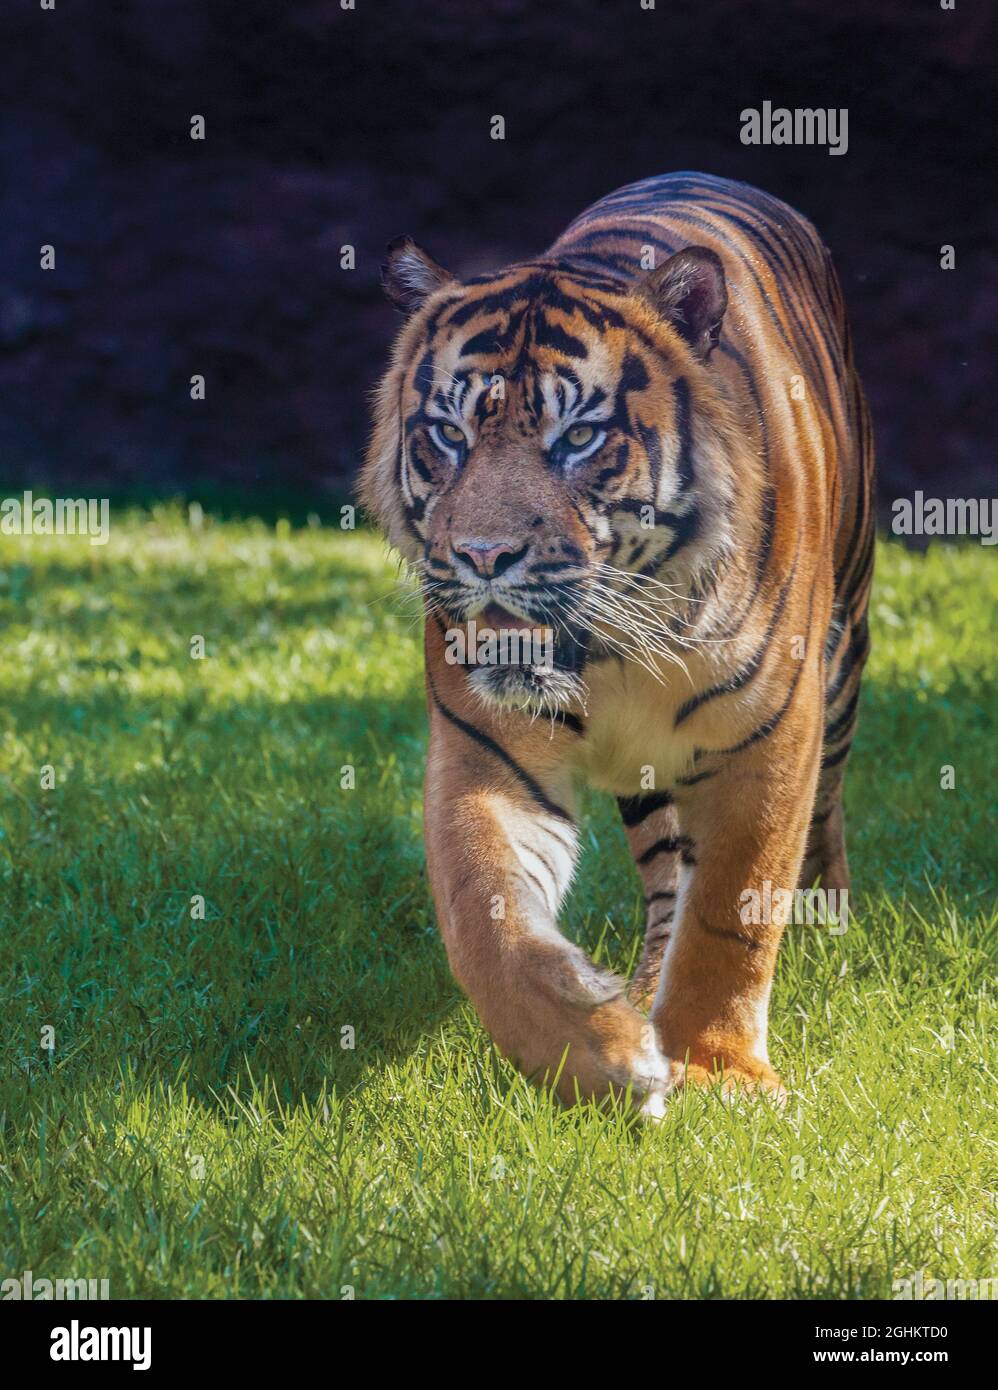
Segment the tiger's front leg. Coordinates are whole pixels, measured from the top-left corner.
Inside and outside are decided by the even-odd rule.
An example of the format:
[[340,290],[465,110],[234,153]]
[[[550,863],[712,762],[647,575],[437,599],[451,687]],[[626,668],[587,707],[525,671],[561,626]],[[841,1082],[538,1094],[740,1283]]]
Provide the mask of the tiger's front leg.
[[[650,1116],[661,1115],[670,1081],[669,1068],[658,1048],[653,1025],[626,1001],[623,982],[600,968],[558,931],[558,911],[572,876],[577,853],[577,832],[567,805],[568,778],[557,773],[559,743],[572,735],[560,730],[552,741],[548,724],[510,717],[488,724],[480,709],[459,714],[431,681],[431,741],[425,790],[425,834],[430,881],[450,966],[500,1050],[537,1082],[554,1085],[561,1099],[600,1098],[632,1088],[632,1102]],[[511,733],[510,726],[521,722],[530,727]]]
[[821,744],[821,704],[815,671],[809,671],[797,686],[790,707],[783,711],[775,728],[764,727],[743,744],[704,759],[702,778],[676,798],[687,852],[680,873],[675,929],[666,953],[653,1013],[663,1051],[671,1060],[676,1083],[710,1084],[722,1077],[726,1091],[743,1084],[784,1096],[782,1085],[769,1060],[767,1044],[768,1003],[784,922],[780,906],[798,883],[819,768]]

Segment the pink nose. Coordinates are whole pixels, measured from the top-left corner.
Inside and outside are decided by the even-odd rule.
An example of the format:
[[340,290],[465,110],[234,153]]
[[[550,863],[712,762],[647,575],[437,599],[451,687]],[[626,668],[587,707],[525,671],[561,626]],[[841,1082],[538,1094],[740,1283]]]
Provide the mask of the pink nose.
[[471,562],[478,574],[485,578],[497,576],[509,568],[526,553],[526,546],[518,547],[515,542],[507,540],[474,540],[455,542],[452,548],[457,555]]

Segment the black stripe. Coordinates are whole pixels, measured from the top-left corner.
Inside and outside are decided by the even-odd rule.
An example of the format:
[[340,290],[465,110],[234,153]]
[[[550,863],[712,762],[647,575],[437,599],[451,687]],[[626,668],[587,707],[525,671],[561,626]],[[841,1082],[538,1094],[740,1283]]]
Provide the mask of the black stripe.
[[753,367],[742,354],[730,344],[722,341],[717,349],[738,366],[752,401],[753,409],[750,420],[759,425],[761,437],[761,447],[763,468],[767,479],[771,476],[769,426],[767,420],[767,412],[764,407]]
[[491,737],[462,719],[443,704],[436,692],[432,678],[427,672],[427,679],[434,702],[442,715],[475,742],[498,758],[514,775],[539,806],[549,814],[569,823],[574,823],[570,814],[550,799],[532,776],[528,773]]
[[677,784],[686,787],[695,785],[716,775],[718,770],[716,769],[703,771],[692,776],[677,778]]
[[715,698],[741,690],[757,674],[768,651],[777,625],[783,612],[796,571],[800,542],[791,570],[783,584],[771,619],[760,647],[744,667],[726,680],[692,697],[681,706],[674,719],[674,729],[705,703]]
[[[669,207],[661,210],[661,215],[671,223],[678,223],[694,227],[708,235],[716,238],[730,253],[739,257],[754,285],[758,297],[775,330],[788,350],[793,353],[794,349],[786,328],[778,315],[753,266],[750,257],[736,239],[727,233],[723,227],[690,211],[681,212],[675,207]],[[701,210],[708,211],[701,204]]]
[[461,356],[481,354],[491,354],[500,350],[500,345],[498,339],[498,329],[494,327],[479,332],[463,344],[460,351]]
[[856,690],[845,708],[832,724],[826,726],[824,737],[826,744],[835,742],[843,734],[855,715],[860,695],[860,689],[858,685]]
[[829,707],[834,704],[854,667],[865,660],[869,649],[869,638],[865,617],[852,634],[849,645],[842,659],[837,676],[833,684],[827,691],[826,703]]
[[559,326],[540,316],[533,334],[534,346],[549,348],[574,359],[588,359],[588,349],[582,341]]
[[582,558],[581,554],[578,560],[561,560],[536,563],[530,570],[531,575],[548,575],[562,572],[566,569],[578,569]]
[[[452,328],[462,327],[478,315],[485,316],[496,313],[507,313],[517,301],[528,301],[541,292],[547,282],[541,274],[529,274],[525,276],[511,278],[502,288],[492,288],[490,293],[484,293],[480,296],[465,297],[442,322],[444,326]],[[471,280],[469,286],[482,287],[494,284],[496,277],[483,277],[480,281]]]
[[[754,730],[748,737],[732,747],[717,751],[718,755],[729,755],[741,752],[755,743],[770,736],[778,726],[792,703],[805,663],[804,661],[798,661],[784,701],[778,710]],[[813,613],[814,595],[815,590],[813,585],[810,597],[806,631],[810,630]]]
[[718,756],[731,755],[741,752],[755,743],[770,736],[778,726],[791,704],[805,663],[801,660],[798,664],[783,703],[775,713],[762,723],[746,738],[734,746],[716,751]]
[[[550,895],[545,889],[545,887],[534,873],[520,862],[518,862],[518,868],[527,878],[533,882],[537,889],[542,902],[548,908]],[[553,884],[552,888],[555,899],[557,900],[557,891]]]
[[777,490],[768,482],[764,489],[755,563],[755,570],[752,587],[747,599],[733,620],[727,624],[718,636],[729,641],[742,631],[764,586],[775,539],[777,514]]
[[654,843],[638,858],[638,866],[644,866],[663,853],[680,853],[683,862],[689,864],[695,864],[695,859],[692,854],[694,843],[689,836],[663,837]]
[[631,828],[640,824],[654,812],[673,805],[673,797],[668,790],[644,796],[622,797],[617,799],[624,826]]
[[733,929],[726,929],[711,927],[698,917],[697,924],[702,931],[709,935],[733,940],[750,950],[759,950],[763,943]]
[[694,481],[690,394],[689,385],[685,378],[680,377],[675,380],[673,390],[676,403],[676,429],[679,440],[676,466],[680,493],[686,492]]
[[[815,309],[825,311],[821,295],[806,257],[789,236],[785,246],[794,248],[797,264],[785,258],[783,252],[774,247],[758,228],[724,206],[712,206],[705,204],[705,210],[725,219],[737,226],[749,240],[762,248],[771,269],[780,284],[782,302],[797,331],[800,346],[809,354],[811,360],[812,384],[816,385],[827,413],[831,416],[831,400],[827,378],[814,346],[814,335],[804,323],[790,297],[795,279],[809,282]],[[832,372],[837,376],[841,374],[841,352],[836,351],[835,340],[827,323],[827,312],[815,313],[815,321],[824,344]]]
[[594,480],[590,490],[591,494],[604,485],[611,479],[617,477],[626,470],[629,460],[629,444],[625,441],[618,446],[615,461],[601,470]]
[[850,752],[852,740],[851,736],[844,746],[834,755],[822,758],[822,771],[831,768],[844,761]]
[[700,534],[701,513],[699,507],[695,505],[680,517],[672,513],[663,514],[667,519],[667,523],[673,527],[674,534],[662,560],[655,562],[655,568],[674,557],[678,551],[695,539]]
[[852,530],[843,561],[835,576],[835,588],[837,596],[841,596],[854,583],[856,563],[862,568],[865,556],[858,556],[862,541],[864,552],[870,541],[865,528],[870,525],[869,500],[867,493],[864,458],[864,467],[859,479],[855,505],[856,509]]

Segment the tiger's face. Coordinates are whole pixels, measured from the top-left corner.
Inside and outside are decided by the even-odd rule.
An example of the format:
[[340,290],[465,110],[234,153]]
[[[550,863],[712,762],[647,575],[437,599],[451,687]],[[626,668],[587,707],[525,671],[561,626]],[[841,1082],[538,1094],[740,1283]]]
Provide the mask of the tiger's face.
[[566,708],[581,690],[580,677],[592,648],[639,611],[635,591],[644,579],[661,587],[663,574],[689,582],[723,543],[727,488],[724,463],[724,414],[705,364],[717,339],[727,298],[718,257],[699,247],[680,252],[636,287],[533,263],[461,286],[409,241],[392,245],[383,275],[390,299],[414,316],[403,331],[379,395],[376,428],[362,482],[363,499],[420,576],[428,609],[446,626],[474,621],[480,629],[547,633],[552,659],[477,666],[470,679],[481,697],[502,704],[548,710]]

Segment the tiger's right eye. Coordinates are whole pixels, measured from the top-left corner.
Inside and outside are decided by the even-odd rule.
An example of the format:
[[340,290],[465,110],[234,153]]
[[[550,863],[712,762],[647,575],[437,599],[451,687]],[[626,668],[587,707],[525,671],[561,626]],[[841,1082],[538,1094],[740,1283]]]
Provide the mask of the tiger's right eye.
[[463,430],[453,424],[447,423],[439,423],[438,428],[443,438],[452,443],[465,443],[465,436]]

